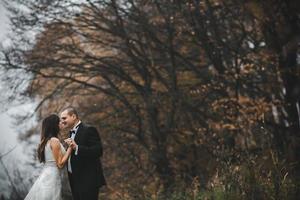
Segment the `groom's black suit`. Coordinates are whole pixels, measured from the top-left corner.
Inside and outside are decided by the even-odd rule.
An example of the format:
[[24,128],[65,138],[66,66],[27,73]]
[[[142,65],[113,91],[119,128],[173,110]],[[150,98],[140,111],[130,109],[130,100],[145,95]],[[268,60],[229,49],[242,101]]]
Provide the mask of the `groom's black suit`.
[[103,153],[102,148],[101,140],[97,130],[95,127],[90,126],[80,123],[75,136],[74,140],[78,146],[78,151],[76,156],[74,150],[71,156],[71,165],[72,173],[69,173],[69,178],[72,191],[73,199],[76,200],[96,200],[99,190],[99,188],[102,186],[107,184],[103,175],[102,165],[100,159]]

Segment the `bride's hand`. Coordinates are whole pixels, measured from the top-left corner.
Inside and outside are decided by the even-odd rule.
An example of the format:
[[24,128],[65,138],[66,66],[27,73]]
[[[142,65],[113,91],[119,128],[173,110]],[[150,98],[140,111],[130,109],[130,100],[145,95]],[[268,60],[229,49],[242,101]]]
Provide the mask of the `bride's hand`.
[[75,141],[73,139],[69,138],[64,140],[69,146],[70,147],[75,150],[77,145]]
[[65,144],[66,142],[68,146],[70,146],[72,142],[72,139],[70,138],[68,138],[64,140]]

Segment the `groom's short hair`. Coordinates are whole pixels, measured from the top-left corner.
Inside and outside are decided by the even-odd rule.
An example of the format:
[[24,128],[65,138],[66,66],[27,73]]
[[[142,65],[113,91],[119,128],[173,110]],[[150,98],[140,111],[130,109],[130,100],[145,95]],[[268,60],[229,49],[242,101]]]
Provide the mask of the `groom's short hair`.
[[63,110],[64,111],[68,111],[66,112],[70,115],[74,115],[73,114],[78,118],[79,117],[78,114],[77,110],[73,107],[68,107]]

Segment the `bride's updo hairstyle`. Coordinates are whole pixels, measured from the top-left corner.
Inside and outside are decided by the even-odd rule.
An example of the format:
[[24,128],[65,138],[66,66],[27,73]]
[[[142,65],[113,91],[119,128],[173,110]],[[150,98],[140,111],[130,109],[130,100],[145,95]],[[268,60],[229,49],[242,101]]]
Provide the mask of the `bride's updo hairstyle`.
[[41,138],[41,140],[37,150],[39,162],[45,162],[45,147],[48,141],[49,140],[53,137],[57,137],[59,132],[59,126],[60,118],[55,114],[51,114],[42,121]]

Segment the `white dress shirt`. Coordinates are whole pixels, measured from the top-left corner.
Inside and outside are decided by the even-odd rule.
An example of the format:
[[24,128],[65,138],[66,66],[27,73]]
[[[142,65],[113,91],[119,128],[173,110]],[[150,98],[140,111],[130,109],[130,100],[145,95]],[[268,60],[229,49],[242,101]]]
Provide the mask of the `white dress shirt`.
[[[77,132],[78,130],[79,124],[80,126],[81,121],[79,119],[79,122],[72,128],[70,132],[72,132],[71,136],[69,137],[73,140],[74,140]],[[71,154],[68,160],[68,170],[71,174],[72,173],[71,162]],[[75,154],[76,155],[78,155],[78,145],[76,145]]]

